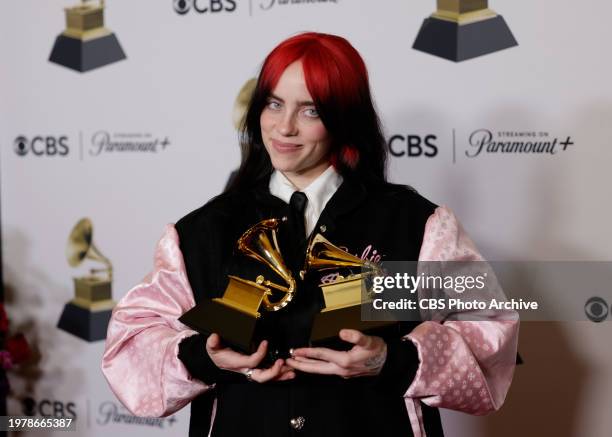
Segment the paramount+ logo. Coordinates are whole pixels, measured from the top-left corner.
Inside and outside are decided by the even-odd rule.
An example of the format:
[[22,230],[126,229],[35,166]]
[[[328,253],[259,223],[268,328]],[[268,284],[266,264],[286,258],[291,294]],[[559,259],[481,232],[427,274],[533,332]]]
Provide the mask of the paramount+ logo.
[[192,11],[199,14],[205,14],[209,13],[211,14],[225,12],[234,12],[237,8],[237,4],[236,0],[173,0],[173,7],[176,13],[180,15],[185,15]]
[[40,135],[29,138],[23,135],[18,135],[13,142],[13,149],[16,154],[21,157],[31,156],[40,157],[66,157],[69,153],[69,139],[67,135],[55,136],[50,135],[44,136]]

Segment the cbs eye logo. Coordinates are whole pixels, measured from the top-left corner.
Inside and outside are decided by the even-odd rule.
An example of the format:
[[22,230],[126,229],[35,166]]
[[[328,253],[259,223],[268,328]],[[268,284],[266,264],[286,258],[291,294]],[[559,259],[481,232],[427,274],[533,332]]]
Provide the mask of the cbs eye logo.
[[595,322],[600,322],[604,321],[607,317],[609,313],[608,305],[606,301],[599,297],[592,297],[586,301],[584,309],[586,315],[589,320]]
[[14,150],[17,155],[21,156],[25,156],[28,152],[28,145],[27,138],[23,136],[19,136],[15,139],[14,144]]
[[187,13],[190,9],[192,5],[192,1],[190,0],[173,0],[173,4],[175,11],[179,14],[183,15]]
[[66,417],[75,419],[77,418],[76,409],[76,404],[73,402],[65,402],[48,399],[36,400],[30,397],[22,398],[22,407],[23,415],[31,417],[36,416],[62,418],[66,418]]
[[65,156],[69,154],[68,137],[66,136],[36,136],[29,140],[26,136],[20,135],[14,139],[13,148],[16,154],[21,157],[25,157],[29,154],[40,157],[41,156]]
[[224,11],[231,12],[237,9],[236,0],[173,0],[173,7],[176,13],[180,15],[185,15],[192,9],[196,12],[202,14],[210,12],[211,13],[215,13]]

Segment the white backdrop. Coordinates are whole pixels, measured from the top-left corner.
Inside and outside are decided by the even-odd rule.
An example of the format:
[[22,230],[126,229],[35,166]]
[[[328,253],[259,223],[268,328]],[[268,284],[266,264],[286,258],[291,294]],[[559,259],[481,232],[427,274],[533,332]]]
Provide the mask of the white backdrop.
[[[256,74],[264,56],[281,40],[303,29],[334,33],[347,37],[362,54],[369,67],[373,92],[388,137],[395,135],[429,137],[437,152],[434,156],[393,157],[389,166],[392,181],[410,184],[435,203],[452,206],[488,260],[612,260],[612,208],[609,203],[612,124],[612,61],[609,56],[611,3],[603,0],[522,2],[495,0],[489,6],[504,16],[520,46],[456,64],[410,48],[424,19],[436,9],[434,1],[344,0],[298,4],[267,0],[244,0],[211,2],[225,9],[217,12],[177,14],[171,0],[107,1],[106,26],[116,33],[128,59],[82,74],[47,61],[56,36],[64,29],[64,9],[75,0],[4,0],[0,6],[0,110],[2,245],[9,310],[13,328],[23,330],[41,355],[32,367],[10,375],[13,391],[9,406],[11,414],[23,414],[22,399],[32,398],[38,415],[63,411],[76,417],[79,435],[187,435],[189,408],[154,426],[124,423],[130,418],[108,415],[108,411],[126,415],[98,371],[104,342],[88,343],[54,327],[65,303],[74,296],[72,278],[86,271],[69,267],[64,253],[70,229],[84,215],[93,219],[95,243],[114,265],[113,295],[117,301],[152,268],[152,250],[166,223],[175,221],[220,192],[239,159],[237,136],[231,121],[233,102],[245,81]],[[444,412],[445,431],[449,437],[500,435],[608,436],[612,425],[612,352],[609,347],[612,324],[576,323],[527,323],[522,326],[520,349],[527,364],[518,369],[506,406],[494,416],[484,418]],[[483,153],[471,159],[470,134],[480,129],[498,133],[534,132],[574,143],[552,155]],[[154,152],[95,152],[94,138],[106,133],[114,138],[137,135],[170,143]],[[17,155],[14,143],[18,136],[65,138],[68,154]],[[612,289],[592,291],[612,303]],[[399,152],[403,141],[396,140],[392,147]],[[209,0],[198,0],[199,7],[210,6]]]

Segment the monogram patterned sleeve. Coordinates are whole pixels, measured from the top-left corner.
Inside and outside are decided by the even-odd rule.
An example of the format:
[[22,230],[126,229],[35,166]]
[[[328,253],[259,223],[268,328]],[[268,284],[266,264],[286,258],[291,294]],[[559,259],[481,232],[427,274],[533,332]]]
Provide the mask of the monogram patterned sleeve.
[[[515,365],[519,325],[518,314],[513,311],[461,311],[451,312],[447,310],[424,314],[425,321],[404,338],[416,344],[420,363],[415,376],[405,395],[408,401],[414,401],[408,407],[410,411],[418,408],[417,399],[430,406],[451,409],[477,415],[487,414],[500,408],[504,401],[512,379]],[[460,224],[451,210],[446,207],[439,207],[427,221],[424,238],[418,261],[481,261],[481,265],[487,266],[494,280],[494,274]],[[488,281],[484,297],[506,300],[497,280]],[[419,290],[419,298],[429,298],[427,291]]]
[[140,416],[157,417],[166,416],[177,411],[210,387],[192,378],[178,357],[178,347],[182,340],[198,333],[187,328],[178,321],[178,317],[196,304],[186,274],[183,258],[178,245],[178,235],[173,225],[167,225],[164,234],[156,247],[154,269],[141,283],[130,290],[120,301],[115,308],[109,325],[102,363],[102,370],[113,392],[132,414]]

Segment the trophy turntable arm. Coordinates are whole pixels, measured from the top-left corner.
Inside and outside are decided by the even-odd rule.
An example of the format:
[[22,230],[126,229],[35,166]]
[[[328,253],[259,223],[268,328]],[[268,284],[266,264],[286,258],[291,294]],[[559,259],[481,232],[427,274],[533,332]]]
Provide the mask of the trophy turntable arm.
[[256,278],[256,283],[281,291],[285,293],[283,297],[279,301],[271,302],[269,295],[265,295],[263,299],[263,303],[265,307],[268,311],[277,311],[283,308],[289,304],[292,300],[295,292],[296,284],[294,278],[286,278],[289,284],[288,288],[274,283],[268,280],[265,280],[261,275]]

